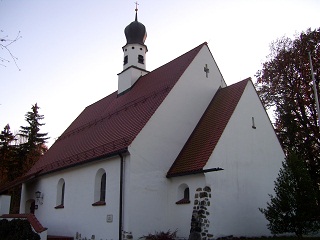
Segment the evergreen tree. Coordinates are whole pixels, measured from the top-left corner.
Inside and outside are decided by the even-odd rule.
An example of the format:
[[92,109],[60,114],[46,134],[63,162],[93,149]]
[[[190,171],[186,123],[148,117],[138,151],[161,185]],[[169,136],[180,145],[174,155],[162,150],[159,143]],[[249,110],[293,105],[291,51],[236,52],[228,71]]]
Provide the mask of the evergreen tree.
[[[37,104],[32,106],[31,110],[25,114],[25,119],[29,125],[25,126],[21,126],[19,133],[20,140],[23,139],[24,141],[18,145],[14,161],[15,166],[14,170],[10,171],[10,175],[12,173],[16,173],[12,175],[14,178],[19,177],[27,173],[30,169],[40,157],[42,155],[46,152],[47,148],[45,144],[48,138],[46,133],[40,133],[40,127],[45,124],[39,122],[45,117],[39,114],[39,108]],[[17,186],[9,190],[9,194],[11,195],[11,206],[10,213],[18,213],[19,211],[21,190],[21,186]]]
[[270,195],[270,202],[267,203],[267,209],[259,209],[265,216],[269,222],[268,227],[273,234],[294,233],[299,237],[311,233],[317,232],[320,228],[320,221],[318,218],[319,208],[317,200],[317,193],[307,168],[305,162],[294,153],[290,153],[285,162],[282,163],[283,168],[281,169],[275,182],[275,196]]
[[40,110],[36,102],[36,104],[32,106],[31,111],[27,112],[25,116],[25,120],[27,121],[29,125],[27,126],[21,126],[20,132],[20,136],[26,138],[27,140],[25,144],[23,144],[25,148],[29,151],[35,149],[37,149],[40,145],[40,147],[44,144],[45,144],[47,139],[50,139],[47,137],[48,133],[40,133],[40,127],[46,124],[39,122],[44,119],[43,115],[40,115],[38,110]]
[[48,137],[46,137],[49,133],[40,133],[40,127],[46,124],[39,122],[44,119],[43,115],[40,115],[38,110],[39,110],[37,103],[31,107],[31,111],[27,112],[24,119],[28,122],[28,126],[21,126],[20,133],[19,132],[20,137],[25,138],[26,142],[20,145],[20,149],[19,154],[22,159],[23,166],[24,172],[28,171],[40,157],[42,155],[48,150],[45,144]]
[[15,139],[14,135],[11,133],[9,124],[7,124],[4,128],[4,129],[0,134],[0,185],[9,181],[12,181],[16,176],[14,173],[15,167],[16,169],[15,162],[16,152],[16,148],[12,143]]
[[[0,185],[10,182],[23,175],[26,174],[35,163],[47,150],[45,143],[48,138],[46,133],[40,133],[40,127],[45,124],[39,122],[45,117],[39,114],[39,108],[37,104],[32,106],[31,111],[26,113],[25,118],[28,124],[27,126],[22,126],[16,139],[10,131],[9,125],[6,125],[0,136]],[[17,186],[7,191],[11,196],[11,206],[10,213],[19,213],[21,186]],[[17,146],[11,143],[16,140],[20,140]]]

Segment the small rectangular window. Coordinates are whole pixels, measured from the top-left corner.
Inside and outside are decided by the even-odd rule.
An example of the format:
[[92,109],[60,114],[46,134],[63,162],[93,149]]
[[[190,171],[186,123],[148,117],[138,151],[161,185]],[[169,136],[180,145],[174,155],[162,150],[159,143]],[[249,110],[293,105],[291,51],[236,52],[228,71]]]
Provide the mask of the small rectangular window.
[[142,64],[144,64],[144,57],[142,55],[138,55],[138,62]]

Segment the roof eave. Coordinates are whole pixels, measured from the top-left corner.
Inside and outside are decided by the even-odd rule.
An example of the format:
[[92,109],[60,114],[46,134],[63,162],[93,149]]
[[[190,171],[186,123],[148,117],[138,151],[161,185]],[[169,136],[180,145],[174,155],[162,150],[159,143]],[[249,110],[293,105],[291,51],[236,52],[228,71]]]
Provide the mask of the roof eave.
[[36,178],[52,173],[63,170],[82,165],[101,160],[106,158],[110,158],[116,156],[120,154],[123,154],[128,152],[128,148],[126,147],[119,150],[103,155],[80,162],[70,165],[52,170],[46,171],[41,170],[37,171],[37,172],[22,176],[17,179],[13,181],[8,183],[2,187],[0,189],[0,194],[2,194],[14,187],[21,184],[29,181]]
[[68,165],[64,167],[58,168],[40,173],[37,177],[43,176],[48,174],[63,170],[78,166],[79,166],[90,163],[96,161],[102,160],[106,158],[110,158],[116,156],[120,154],[123,154],[128,152],[128,147],[126,147],[119,150],[106,154],[83,161],[75,163],[75,164]]
[[34,173],[25,175],[24,175],[10,182],[9,182],[2,187],[0,189],[0,194],[2,194],[6,192],[12,188],[25,182],[27,182],[37,177],[41,170]]
[[170,174],[168,173],[166,176],[166,178],[170,178],[184,176],[198,174],[212,172],[214,172],[223,170],[225,170],[219,167],[218,168],[202,169],[191,171],[187,171],[181,172]]

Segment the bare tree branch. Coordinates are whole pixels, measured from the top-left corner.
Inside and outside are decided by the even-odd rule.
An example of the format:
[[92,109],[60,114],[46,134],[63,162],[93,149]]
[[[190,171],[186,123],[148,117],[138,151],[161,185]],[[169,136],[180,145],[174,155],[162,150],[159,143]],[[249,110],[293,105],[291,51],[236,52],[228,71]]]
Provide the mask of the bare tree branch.
[[[14,39],[9,39],[9,36],[0,37],[0,48],[8,53],[16,66],[19,70],[19,71],[21,70],[18,65],[17,62],[18,58],[15,56],[14,56],[9,47],[14,43],[18,41],[23,36],[20,36],[20,30],[17,35]],[[5,58],[0,56],[0,65],[6,67],[6,64],[10,63],[10,60],[9,60]],[[2,33],[5,31],[1,30],[0,32]]]

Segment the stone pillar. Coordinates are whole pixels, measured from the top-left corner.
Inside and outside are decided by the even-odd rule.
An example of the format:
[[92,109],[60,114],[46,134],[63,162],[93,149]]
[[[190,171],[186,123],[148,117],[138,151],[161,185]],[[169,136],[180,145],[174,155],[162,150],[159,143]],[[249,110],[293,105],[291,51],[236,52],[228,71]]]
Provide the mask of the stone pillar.
[[207,186],[203,188],[198,188],[196,189],[195,198],[192,216],[191,222],[191,226],[189,240],[199,240],[197,239],[205,240],[209,240],[213,239],[213,235],[209,234],[208,230],[210,225],[210,221],[206,218],[210,215],[208,208],[210,205],[211,192],[211,188]]
[[10,208],[11,196],[7,195],[0,195],[0,215],[5,214],[9,214],[10,210]]

